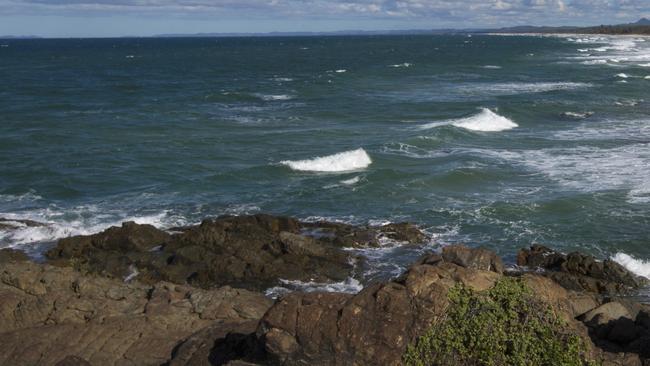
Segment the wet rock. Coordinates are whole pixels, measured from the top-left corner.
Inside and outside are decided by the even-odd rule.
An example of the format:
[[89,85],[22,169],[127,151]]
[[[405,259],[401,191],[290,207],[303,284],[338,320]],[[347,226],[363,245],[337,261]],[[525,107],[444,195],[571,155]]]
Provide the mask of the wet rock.
[[0,217],[0,230],[13,230],[18,229],[22,227],[40,227],[47,226],[47,224],[31,220],[21,219],[12,219],[4,218]]
[[0,342],[4,347],[0,355],[0,365],[54,365],[60,362],[76,362],[82,359],[93,365],[160,365],[171,357],[173,348],[192,334],[208,326],[215,327],[223,325],[227,332],[235,329],[233,325],[256,322],[266,311],[272,302],[261,294],[227,287],[210,290],[204,290],[162,282],[152,286],[137,283],[125,284],[120,281],[83,275],[69,268],[62,268],[28,262],[2,264],[0,271]]
[[648,284],[648,280],[635,275],[616,262],[608,259],[600,261],[591,256],[576,252],[566,255],[556,252],[549,248],[539,245],[534,245],[529,249],[520,250],[517,257],[518,265],[533,268],[546,269],[545,275],[551,278],[565,288],[576,291],[583,291],[602,294],[614,294],[627,293]]
[[292,280],[322,282],[341,282],[352,276],[353,264],[360,259],[342,247],[378,245],[379,238],[383,235],[399,240],[423,240],[424,236],[413,224],[390,224],[377,228],[359,227],[335,223],[302,223],[292,218],[258,214],[250,216],[225,216],[212,220],[205,220],[200,225],[182,228],[181,232],[171,235],[152,226],[127,223],[94,235],[73,237],[60,240],[58,244],[46,254],[52,264],[72,266],[83,272],[98,273],[109,277],[132,280],[152,284],[162,280],[177,283],[187,283],[204,288],[225,285],[261,290],[278,285],[280,280]]
[[427,240],[426,235],[415,225],[408,223],[392,223],[380,226],[373,227],[367,226],[357,226],[341,223],[336,223],[320,221],[313,223],[300,223],[304,234],[310,235],[331,243],[336,246],[349,248],[368,247],[377,247],[381,245],[381,239],[386,238],[394,241],[413,244],[423,243]]

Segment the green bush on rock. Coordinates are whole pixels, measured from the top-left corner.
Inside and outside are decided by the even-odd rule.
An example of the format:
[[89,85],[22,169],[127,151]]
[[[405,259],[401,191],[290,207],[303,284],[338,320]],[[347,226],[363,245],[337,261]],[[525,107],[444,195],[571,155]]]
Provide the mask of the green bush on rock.
[[534,298],[531,291],[521,279],[509,277],[503,277],[490,289],[483,292],[477,292],[458,284],[449,291],[450,304],[444,318],[440,319],[422,336],[409,346],[404,356],[404,363],[409,366],[451,365],[502,366],[516,365],[565,366],[579,366],[591,364],[585,357],[585,347],[580,337],[568,331],[564,322],[553,311],[550,306]]

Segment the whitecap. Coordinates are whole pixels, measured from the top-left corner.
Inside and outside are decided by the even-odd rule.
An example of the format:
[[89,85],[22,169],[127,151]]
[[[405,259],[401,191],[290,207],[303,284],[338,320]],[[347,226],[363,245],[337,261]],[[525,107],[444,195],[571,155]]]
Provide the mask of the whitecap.
[[339,69],[334,71],[337,73],[344,73],[348,71],[345,69]]
[[361,178],[360,176],[357,176],[350,179],[345,180],[341,180],[340,183],[344,185],[353,185],[359,182],[360,182]]
[[279,279],[282,285],[270,288],[265,291],[265,295],[272,298],[276,298],[282,295],[293,291],[308,292],[331,292],[356,294],[363,289],[363,285],[357,280],[353,278],[348,278],[347,280],[339,282],[325,283],[311,281],[307,282],[296,280],[291,280]]
[[462,85],[455,87],[458,90],[470,94],[476,94],[477,91],[481,93],[488,93],[492,95],[498,94],[507,95],[512,95],[522,93],[540,93],[554,91],[572,90],[592,87],[594,84],[575,82],[542,82],[528,83],[513,82],[509,83],[501,83],[487,84],[473,83],[466,85]]
[[646,261],[637,259],[627,254],[621,252],[617,252],[611,259],[616,262],[620,264],[627,269],[637,275],[645,277],[650,279],[650,261]]
[[482,68],[487,69],[502,69],[502,67],[497,65],[485,65],[483,66],[482,67]]
[[255,94],[253,95],[265,101],[284,101],[293,99],[294,97],[290,95],[282,94],[273,95],[271,94]]
[[607,64],[608,62],[607,60],[599,59],[594,59],[596,60],[591,60],[583,61],[582,64],[587,65],[598,65]]
[[616,75],[616,77],[626,79],[630,77],[630,76],[624,73],[620,73]]
[[508,130],[518,127],[518,124],[503,116],[497,114],[487,108],[482,108],[478,114],[468,117],[440,122],[431,123],[420,126],[420,129],[428,129],[442,126],[443,125],[449,125],[474,131],[489,132],[496,132]]
[[410,63],[405,63],[407,62],[401,64],[397,64],[389,65],[389,67],[398,68],[407,68],[412,66],[412,64]]
[[372,162],[370,157],[363,148],[356,149],[358,150],[347,151],[327,156],[295,161],[286,160],[279,163],[288,166],[292,169],[299,171],[324,172],[338,172],[360,170],[368,167]]
[[572,112],[568,111],[570,112],[564,112],[561,114],[564,118],[565,117],[576,119],[584,119],[590,117],[595,113],[593,112]]

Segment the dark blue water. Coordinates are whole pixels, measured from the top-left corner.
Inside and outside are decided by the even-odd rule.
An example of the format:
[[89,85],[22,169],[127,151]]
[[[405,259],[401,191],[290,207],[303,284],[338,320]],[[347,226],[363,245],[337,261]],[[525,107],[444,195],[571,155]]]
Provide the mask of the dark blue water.
[[[50,223],[48,227],[0,232],[0,245],[32,249],[63,236],[98,231],[127,219],[165,227],[196,222],[210,215],[262,212],[360,223],[409,220],[418,223],[433,236],[431,246],[455,242],[485,245],[507,255],[532,243],[543,243],[566,251],[578,249],[603,256],[614,255],[643,271],[650,256],[650,138],[650,40],[628,37],[590,38],[500,36],[376,36],[366,37],[2,40],[0,50],[0,217],[33,219]],[[414,254],[387,248],[379,262],[386,263]],[[620,253],[635,256],[637,263]]]

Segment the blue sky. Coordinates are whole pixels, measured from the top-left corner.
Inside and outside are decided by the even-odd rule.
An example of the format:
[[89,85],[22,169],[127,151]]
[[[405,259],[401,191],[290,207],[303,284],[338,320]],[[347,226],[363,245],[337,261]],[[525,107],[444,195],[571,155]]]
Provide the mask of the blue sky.
[[408,29],[494,27],[528,24],[541,25],[583,25],[625,23],[650,16],[650,0],[394,0],[129,0],[0,0],[0,35],[36,35],[53,37],[143,36],[164,33],[301,31]]

